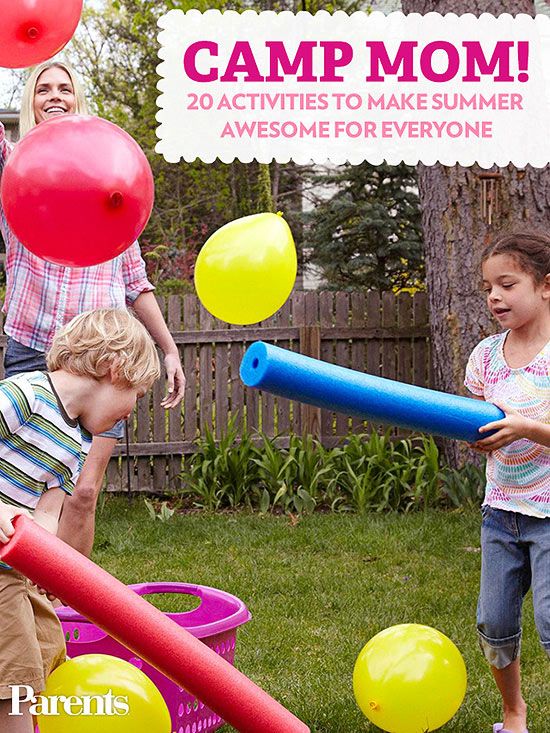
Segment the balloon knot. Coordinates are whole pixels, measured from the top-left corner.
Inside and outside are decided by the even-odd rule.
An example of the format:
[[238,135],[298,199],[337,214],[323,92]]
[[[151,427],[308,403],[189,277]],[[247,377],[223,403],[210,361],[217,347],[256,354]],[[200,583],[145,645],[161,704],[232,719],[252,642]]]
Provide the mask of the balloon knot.
[[374,701],[370,701],[369,703],[369,707],[373,710],[375,710],[379,709],[379,705],[378,703]]
[[34,40],[38,37],[39,33],[38,29],[35,27],[29,27],[27,30],[27,35],[29,38]]
[[123,202],[123,196],[121,192],[115,191],[110,196],[110,203],[113,208],[117,208],[121,206]]

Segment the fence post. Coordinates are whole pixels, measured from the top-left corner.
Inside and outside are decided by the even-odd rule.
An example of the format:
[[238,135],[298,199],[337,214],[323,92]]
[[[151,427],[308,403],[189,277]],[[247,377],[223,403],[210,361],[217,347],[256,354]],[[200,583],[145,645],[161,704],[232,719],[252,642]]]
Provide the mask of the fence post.
[[[300,353],[319,360],[321,356],[321,333],[319,325],[305,325],[300,327]],[[310,405],[300,404],[301,416],[302,434],[305,436],[309,434],[316,438],[321,438],[321,408]]]

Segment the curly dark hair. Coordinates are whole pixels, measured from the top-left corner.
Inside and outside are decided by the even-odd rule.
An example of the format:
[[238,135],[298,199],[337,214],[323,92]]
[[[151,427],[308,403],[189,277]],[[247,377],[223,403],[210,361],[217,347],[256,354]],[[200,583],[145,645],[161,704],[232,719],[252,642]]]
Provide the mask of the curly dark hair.
[[491,242],[486,246],[482,254],[482,263],[492,256],[502,254],[511,255],[522,270],[532,275],[536,284],[541,284],[550,272],[550,235],[542,230],[527,229],[502,232],[495,236]]

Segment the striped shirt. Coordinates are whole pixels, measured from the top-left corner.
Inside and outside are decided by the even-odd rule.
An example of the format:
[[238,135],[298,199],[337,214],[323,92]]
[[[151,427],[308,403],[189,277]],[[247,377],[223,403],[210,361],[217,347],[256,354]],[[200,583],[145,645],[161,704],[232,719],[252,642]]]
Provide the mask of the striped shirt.
[[[153,290],[154,286],[148,281],[138,242],[133,243],[124,253],[105,263],[84,268],[71,268],[47,262],[28,251],[17,239],[10,230],[0,202],[0,229],[6,245],[6,268],[7,286],[3,310],[6,315],[4,329],[6,333],[20,343],[42,352],[48,351],[55,332],[75,316],[85,311],[101,308],[124,308],[131,305],[141,293]],[[0,177],[8,156],[14,146],[5,138],[4,128],[0,122]]]
[[[470,391],[488,401],[498,400],[525,416],[543,423],[550,423],[550,341],[528,365],[518,368],[510,368],[505,359],[503,348],[508,331],[484,339],[473,351],[467,366],[465,384]],[[497,508],[521,513],[540,518],[550,517],[550,449],[526,439],[521,439],[488,454],[486,473],[487,482],[484,503]]]
[[[67,415],[46,373],[36,371],[17,375],[0,381],[0,501],[33,511],[44,491],[58,487],[68,494],[72,494],[86,456],[90,448],[92,437],[78,422]],[[0,562],[0,567],[9,567]]]

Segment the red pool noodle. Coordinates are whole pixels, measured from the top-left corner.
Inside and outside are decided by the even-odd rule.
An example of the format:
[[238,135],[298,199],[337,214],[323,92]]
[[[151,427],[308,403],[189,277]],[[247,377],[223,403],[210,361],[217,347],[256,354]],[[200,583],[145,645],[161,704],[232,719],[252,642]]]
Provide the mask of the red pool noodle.
[[309,733],[309,728],[301,721],[220,656],[100,567],[25,516],[18,515],[14,520],[15,533],[7,544],[0,546],[0,558],[37,584],[54,594],[173,681],[201,700],[241,733]]

